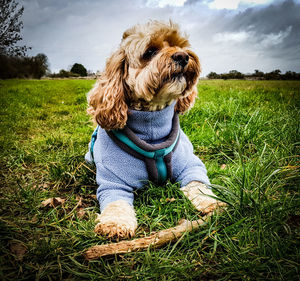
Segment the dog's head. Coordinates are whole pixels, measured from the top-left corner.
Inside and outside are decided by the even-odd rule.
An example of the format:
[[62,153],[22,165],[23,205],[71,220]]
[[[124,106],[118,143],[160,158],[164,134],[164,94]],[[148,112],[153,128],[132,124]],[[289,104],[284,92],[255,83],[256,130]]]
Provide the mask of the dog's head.
[[175,111],[182,113],[189,109],[193,105],[197,92],[196,86],[200,73],[201,69],[198,57],[189,48],[189,43],[186,37],[181,34],[177,25],[171,22],[167,24],[156,21],[152,21],[144,25],[137,25],[125,31],[119,48],[107,61],[105,69],[89,95],[89,107],[88,111],[102,128],[109,130],[123,128],[126,124],[128,107],[138,110],[144,110],[153,111],[161,109],[177,100]]

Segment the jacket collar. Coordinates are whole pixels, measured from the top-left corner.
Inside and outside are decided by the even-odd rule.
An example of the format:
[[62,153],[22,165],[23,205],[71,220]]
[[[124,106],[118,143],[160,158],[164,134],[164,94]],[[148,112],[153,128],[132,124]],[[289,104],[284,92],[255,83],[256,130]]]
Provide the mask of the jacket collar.
[[157,111],[147,111],[129,110],[128,114],[127,127],[133,131],[139,138],[149,143],[153,144],[163,142],[167,138],[170,133],[172,129],[172,120],[174,116],[174,110],[176,102],[161,110]]

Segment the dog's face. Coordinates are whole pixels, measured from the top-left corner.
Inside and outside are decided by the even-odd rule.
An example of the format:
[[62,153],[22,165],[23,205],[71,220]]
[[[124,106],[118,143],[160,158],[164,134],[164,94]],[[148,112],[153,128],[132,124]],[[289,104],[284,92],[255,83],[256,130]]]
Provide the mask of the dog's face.
[[153,22],[145,26],[137,26],[125,32],[122,41],[121,46],[124,50],[128,67],[128,74],[125,81],[130,90],[130,98],[135,108],[141,106],[141,109],[154,110],[161,109],[175,100],[179,98],[183,98],[190,94],[191,90],[196,83],[200,72],[200,66],[198,58],[193,52],[188,49],[189,44],[186,38],[181,36],[176,26],[172,25],[164,25],[157,22]]
[[188,49],[189,43],[187,39],[179,33],[178,26],[172,23],[166,24],[154,21],[144,25],[138,25],[124,32],[119,50],[110,57],[107,62],[106,68],[96,85],[92,90],[89,97],[90,106],[89,111],[94,117],[97,123],[104,129],[112,129],[121,128],[125,126],[127,119],[127,112],[129,107],[139,110],[159,110],[177,100],[176,109],[179,112],[184,112],[192,105],[197,94],[196,86],[201,69],[198,57],[192,51]]

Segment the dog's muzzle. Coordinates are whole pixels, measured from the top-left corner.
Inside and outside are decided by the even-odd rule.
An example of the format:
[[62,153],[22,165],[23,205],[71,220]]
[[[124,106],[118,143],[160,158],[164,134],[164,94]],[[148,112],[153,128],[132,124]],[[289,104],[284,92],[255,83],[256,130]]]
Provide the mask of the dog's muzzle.
[[187,53],[183,52],[178,52],[174,53],[171,57],[175,62],[183,68],[188,64],[189,60],[189,55]]

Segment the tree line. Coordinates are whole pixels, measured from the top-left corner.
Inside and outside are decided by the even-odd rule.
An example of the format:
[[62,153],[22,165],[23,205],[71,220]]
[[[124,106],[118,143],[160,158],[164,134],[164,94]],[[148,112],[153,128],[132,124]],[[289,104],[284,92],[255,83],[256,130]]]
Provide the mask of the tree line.
[[79,77],[83,77],[89,75],[86,69],[83,65],[78,63],[74,63],[70,70],[66,70],[62,69],[57,73],[51,73],[49,69],[49,65],[47,56],[41,53],[31,57],[25,56],[9,56],[0,54],[0,79],[23,78],[30,78],[39,79],[45,76],[52,78],[60,78]]
[[73,65],[69,71],[63,70],[63,69],[58,73],[51,74],[49,67],[49,62],[47,56],[44,54],[40,53],[35,56],[30,57],[25,54],[31,48],[26,46],[21,46],[16,43],[22,40],[21,33],[23,26],[23,22],[20,20],[24,10],[23,6],[20,7],[18,3],[14,0],[0,0],[0,75],[0,79],[19,78],[35,78],[39,79],[44,76],[54,77],[70,77],[87,76],[87,70],[82,64],[76,63]]
[[0,54],[0,79],[19,78],[34,78],[39,79],[46,74],[49,69],[48,59],[46,55],[42,54],[38,54],[32,57],[23,56],[19,57],[15,56],[9,56]]
[[277,69],[270,72],[265,73],[259,70],[255,70],[254,73],[248,74],[244,74],[236,70],[232,70],[228,73],[224,73],[218,74],[215,72],[210,72],[207,76],[207,78],[212,79],[225,79],[223,80],[232,79],[243,79],[264,80],[300,80],[300,73],[289,71],[283,74],[280,69]]

